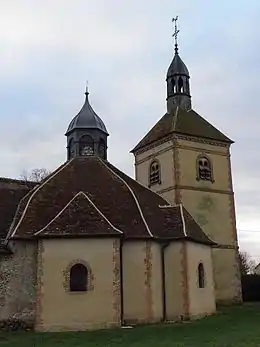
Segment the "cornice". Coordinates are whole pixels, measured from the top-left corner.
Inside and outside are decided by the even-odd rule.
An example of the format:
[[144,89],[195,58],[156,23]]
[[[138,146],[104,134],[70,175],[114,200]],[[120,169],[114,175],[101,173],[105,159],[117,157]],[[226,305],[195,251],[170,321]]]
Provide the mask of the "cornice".
[[209,139],[201,137],[197,137],[188,135],[174,133],[170,133],[170,134],[164,137],[149,144],[145,145],[142,147],[133,152],[135,156],[140,154],[153,148],[159,146],[159,145],[175,138],[176,139],[180,139],[199,143],[211,145],[224,148],[230,148],[231,144],[231,143],[219,141],[217,140]]
[[178,185],[171,186],[167,188],[158,191],[155,193],[159,194],[159,195],[169,191],[177,189],[182,190],[189,190],[205,192],[221,194],[230,195],[234,195],[234,192],[231,190],[224,190],[211,188],[201,187],[195,187],[191,186],[181,185],[178,184]]

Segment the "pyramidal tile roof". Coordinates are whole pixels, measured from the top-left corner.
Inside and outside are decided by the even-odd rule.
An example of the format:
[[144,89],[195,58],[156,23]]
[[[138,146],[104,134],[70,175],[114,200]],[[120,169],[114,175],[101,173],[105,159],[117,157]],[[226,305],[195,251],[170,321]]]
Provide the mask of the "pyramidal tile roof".
[[210,139],[228,143],[232,143],[234,142],[230,139],[192,109],[187,111],[177,106],[173,113],[166,113],[154,126],[134,148],[131,152],[134,152],[152,143],[169,135],[174,133],[179,134],[188,135],[197,137]]

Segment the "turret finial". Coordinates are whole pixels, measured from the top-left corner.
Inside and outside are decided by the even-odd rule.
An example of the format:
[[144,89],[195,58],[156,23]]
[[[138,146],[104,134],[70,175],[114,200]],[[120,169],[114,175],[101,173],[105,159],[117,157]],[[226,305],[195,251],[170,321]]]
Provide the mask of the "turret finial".
[[172,22],[174,23],[174,32],[172,36],[174,37],[175,43],[175,54],[178,54],[178,43],[177,38],[178,40],[178,34],[180,30],[177,28],[177,24],[178,16],[174,17],[176,18],[172,18]]
[[85,95],[88,96],[89,95],[89,91],[88,84],[89,84],[87,79],[86,84],[86,88]]

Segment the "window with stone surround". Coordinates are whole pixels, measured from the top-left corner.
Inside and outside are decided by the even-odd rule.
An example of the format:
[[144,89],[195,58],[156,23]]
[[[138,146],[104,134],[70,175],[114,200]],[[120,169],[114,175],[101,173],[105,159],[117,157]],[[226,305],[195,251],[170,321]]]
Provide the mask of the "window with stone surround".
[[161,169],[160,164],[158,160],[153,160],[150,165],[149,170],[149,187],[156,184],[160,184],[161,182]]
[[65,291],[69,293],[73,293],[88,292],[94,290],[94,276],[91,268],[85,260],[81,259],[73,259],[66,267],[63,272],[63,283]]
[[78,263],[78,264],[73,265],[70,270],[70,291],[73,292],[82,292],[87,291],[88,279],[88,271],[86,267],[82,264]]
[[205,155],[199,155],[197,158],[196,167],[197,165],[197,180],[201,180],[214,182],[213,181],[213,177],[212,164],[209,158]]
[[201,288],[205,288],[205,274],[204,267],[202,263],[199,263],[198,268],[198,287]]

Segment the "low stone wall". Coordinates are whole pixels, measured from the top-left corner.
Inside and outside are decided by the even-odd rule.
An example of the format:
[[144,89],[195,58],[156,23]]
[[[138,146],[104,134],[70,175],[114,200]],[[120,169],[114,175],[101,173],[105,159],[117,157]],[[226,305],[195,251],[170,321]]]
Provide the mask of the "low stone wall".
[[36,242],[20,241],[12,241],[9,245],[13,253],[12,255],[0,256],[0,322],[2,322],[2,327],[7,322],[8,324],[14,322],[21,321],[23,326],[33,326],[35,321],[36,277]]

